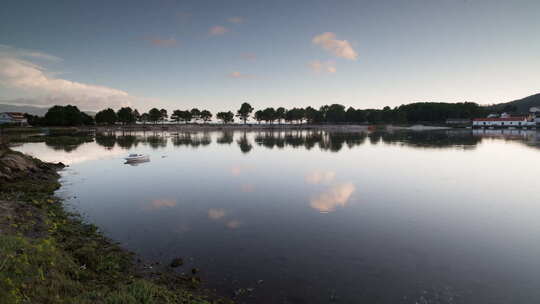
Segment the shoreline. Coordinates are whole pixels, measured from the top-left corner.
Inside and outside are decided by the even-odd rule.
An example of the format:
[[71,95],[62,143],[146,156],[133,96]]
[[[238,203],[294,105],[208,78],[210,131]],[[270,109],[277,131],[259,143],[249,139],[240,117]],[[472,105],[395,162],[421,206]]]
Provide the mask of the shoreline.
[[[96,226],[84,222],[79,215],[66,211],[62,200],[53,194],[60,187],[58,171],[64,168],[63,164],[46,163],[24,154],[0,146],[0,303],[175,303],[192,304],[233,303],[201,287],[201,280],[195,271],[192,275],[180,275],[174,272],[173,265],[163,265],[144,263],[131,252],[104,236]],[[181,266],[180,259],[176,259],[175,267]]]
[[238,124],[135,124],[133,125],[114,125],[92,126],[56,127],[27,127],[7,128],[2,131],[7,135],[10,134],[40,132],[54,132],[63,133],[94,132],[98,133],[109,132],[153,132],[160,131],[183,132],[199,132],[222,131],[285,131],[296,130],[300,131],[307,130],[318,130],[336,132],[361,132],[377,130],[384,130],[391,131],[400,130],[423,131],[461,129],[468,129],[463,127],[456,127],[440,125],[424,125],[420,124],[410,125],[395,125],[391,124],[369,125],[341,124]]

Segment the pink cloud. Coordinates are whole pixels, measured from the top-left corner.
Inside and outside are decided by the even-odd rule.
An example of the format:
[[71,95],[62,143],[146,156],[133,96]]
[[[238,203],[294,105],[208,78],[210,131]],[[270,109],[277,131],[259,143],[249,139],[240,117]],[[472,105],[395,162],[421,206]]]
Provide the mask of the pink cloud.
[[312,40],[313,44],[321,46],[322,48],[338,57],[350,60],[356,60],[358,56],[357,52],[353,49],[350,43],[346,40],[337,40],[335,34],[331,32],[326,32],[316,36]]
[[230,30],[223,26],[213,26],[209,31],[210,35],[222,35],[228,32]]

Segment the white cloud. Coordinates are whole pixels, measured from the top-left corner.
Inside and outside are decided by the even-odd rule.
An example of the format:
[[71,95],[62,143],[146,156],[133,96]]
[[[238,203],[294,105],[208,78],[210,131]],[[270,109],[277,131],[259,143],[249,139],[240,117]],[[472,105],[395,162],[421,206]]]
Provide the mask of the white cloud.
[[234,72],[232,72],[227,75],[229,78],[242,79],[250,79],[255,77],[255,76],[251,74],[247,74],[236,71]]
[[357,52],[353,49],[350,43],[346,40],[337,40],[335,34],[331,32],[326,32],[316,36],[312,39],[312,43],[320,46],[331,53],[338,57],[350,60],[356,60],[358,56]]
[[310,201],[310,206],[315,209],[322,213],[326,213],[334,211],[336,207],[340,206],[344,207],[348,202],[351,196],[355,190],[355,186],[351,183],[346,183],[344,184],[339,184],[332,187],[328,190],[314,197]]
[[29,61],[22,57],[31,57],[35,59],[42,59],[58,61],[57,57],[37,52],[28,51],[12,52],[6,52],[6,47],[1,47],[5,52],[0,52],[0,85],[20,91],[31,97],[17,98],[12,101],[19,104],[48,106],[57,104],[61,105],[70,104],[78,106],[82,109],[87,110],[95,110],[110,107],[117,108],[121,106],[131,105],[135,98],[124,91],[108,87],[77,82],[55,77],[57,73],[49,72],[42,66]]
[[209,31],[210,34],[213,35],[222,35],[230,31],[229,30],[229,29],[223,26],[213,26]]
[[324,62],[318,61],[320,60],[311,61],[308,65],[312,71],[316,73],[316,74],[327,73],[335,73],[337,70],[333,61]]
[[234,24],[239,24],[244,23],[245,19],[241,17],[230,17],[232,18],[228,18],[227,21]]

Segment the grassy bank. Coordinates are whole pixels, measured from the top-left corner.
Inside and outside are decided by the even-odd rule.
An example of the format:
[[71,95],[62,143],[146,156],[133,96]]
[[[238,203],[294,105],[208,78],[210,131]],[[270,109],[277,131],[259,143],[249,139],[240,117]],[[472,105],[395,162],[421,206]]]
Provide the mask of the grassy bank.
[[44,163],[38,160],[0,147],[0,241],[0,303],[200,303],[231,303],[228,301],[209,296],[199,286],[200,280],[194,276],[180,277],[171,271],[153,272],[137,264],[134,260],[133,254],[123,249],[103,236],[95,226],[84,223],[77,215],[67,212],[64,208],[61,200],[54,196],[54,192],[60,185],[56,171],[60,166]]

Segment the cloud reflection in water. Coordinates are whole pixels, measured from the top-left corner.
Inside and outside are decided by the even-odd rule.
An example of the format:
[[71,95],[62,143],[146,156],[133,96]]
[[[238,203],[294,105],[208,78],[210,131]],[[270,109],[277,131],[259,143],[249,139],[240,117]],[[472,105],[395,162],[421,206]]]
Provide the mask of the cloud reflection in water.
[[355,186],[350,182],[348,183],[338,184],[331,187],[326,191],[316,196],[311,198],[310,202],[310,206],[315,209],[322,213],[326,213],[334,211],[339,206],[344,207],[348,202],[351,196],[355,190]]

